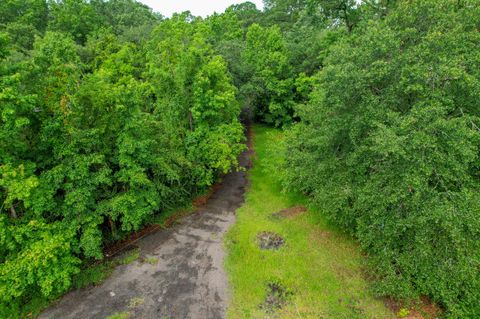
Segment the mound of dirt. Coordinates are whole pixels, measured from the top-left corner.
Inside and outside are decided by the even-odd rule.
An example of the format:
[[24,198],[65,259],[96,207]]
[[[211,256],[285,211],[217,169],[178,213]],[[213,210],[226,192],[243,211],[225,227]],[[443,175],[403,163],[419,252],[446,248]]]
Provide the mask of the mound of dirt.
[[265,312],[270,313],[274,312],[282,308],[286,304],[288,297],[293,294],[284,287],[278,283],[274,282],[267,283],[268,292],[265,300],[260,306]]
[[307,208],[303,206],[297,206],[289,208],[288,208],[272,214],[272,217],[276,219],[287,218],[293,218],[307,211]]
[[276,250],[280,248],[280,247],[284,245],[285,241],[280,235],[272,232],[262,232],[257,235],[257,237],[258,243],[260,248],[264,250]]

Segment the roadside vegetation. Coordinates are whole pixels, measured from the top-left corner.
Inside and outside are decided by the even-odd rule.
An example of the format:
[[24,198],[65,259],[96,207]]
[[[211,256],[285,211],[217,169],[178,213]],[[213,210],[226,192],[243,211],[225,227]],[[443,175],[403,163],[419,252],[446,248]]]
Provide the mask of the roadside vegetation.
[[[368,263],[367,272],[376,295],[398,300],[428,299],[443,309],[447,318],[480,318],[480,296],[480,63],[480,1],[474,0],[265,0],[263,11],[250,2],[233,5],[226,10],[203,19],[184,12],[168,18],[133,0],[0,0],[0,318],[18,318],[28,304],[39,298],[51,299],[69,290],[85,266],[104,259],[107,247],[152,223],[169,220],[168,215],[207,190],[223,174],[235,169],[244,141],[241,113],[259,123],[285,130],[285,148],[280,152],[272,150],[266,157],[285,155],[265,182],[278,177],[289,195],[283,200],[273,193],[271,210],[295,201],[291,192],[305,194],[305,205],[318,207],[288,223],[305,227],[305,233],[311,232],[317,218],[319,232],[325,219],[356,240]],[[283,227],[259,217],[258,226],[272,226],[256,239],[266,248],[293,245],[292,241],[276,235]],[[270,282],[267,287],[277,299],[292,299],[299,288],[280,289],[284,283]],[[306,246],[300,234],[285,233],[298,239],[299,258],[314,262],[312,256],[303,254]],[[254,311],[251,305],[235,305],[232,309]],[[336,309],[312,309],[330,316]],[[305,286],[316,291],[314,279]],[[250,297],[261,298],[260,287]],[[256,259],[261,253],[251,250]]]
[[[91,265],[87,265],[76,274],[72,278],[71,289],[77,289],[86,288],[91,286],[100,284],[109,277],[117,266],[130,264],[138,259],[140,255],[138,249],[133,248],[125,251],[114,258],[103,260]],[[41,294],[35,295],[20,309],[16,316],[22,318],[35,318],[56,299],[61,297],[62,293],[58,293],[57,295],[46,296]]]

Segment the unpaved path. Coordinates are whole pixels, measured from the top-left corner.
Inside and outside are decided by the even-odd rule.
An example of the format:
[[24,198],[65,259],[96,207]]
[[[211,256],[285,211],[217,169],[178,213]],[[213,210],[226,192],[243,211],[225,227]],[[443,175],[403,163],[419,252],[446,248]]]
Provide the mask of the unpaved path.
[[[157,232],[149,235],[136,243],[141,251],[141,260],[151,260],[158,259],[158,263],[136,261],[130,264],[117,267],[111,277],[99,286],[73,291],[64,296],[61,300],[42,314],[41,319],[82,319],[87,318],[104,319],[113,314],[124,312],[130,312],[129,318],[156,319],[166,319],[189,318],[207,319],[224,318],[229,296],[228,280],[223,267],[224,254],[223,235],[234,222],[235,218],[234,212],[242,204],[246,183],[246,172],[232,172],[225,177],[219,190],[215,192],[204,207],[198,209],[196,213],[185,218],[174,228]],[[245,151],[239,158],[240,166],[247,167],[249,162],[249,152]]]

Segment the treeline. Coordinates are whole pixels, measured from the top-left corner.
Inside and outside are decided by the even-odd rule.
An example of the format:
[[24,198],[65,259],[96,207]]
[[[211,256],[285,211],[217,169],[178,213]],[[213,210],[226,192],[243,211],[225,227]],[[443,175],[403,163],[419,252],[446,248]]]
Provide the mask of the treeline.
[[39,294],[55,296],[67,290],[84,261],[103,258],[104,244],[123,237],[127,233],[139,229],[155,215],[183,204],[215,182],[219,175],[237,166],[237,157],[243,148],[243,128],[239,120],[240,108],[236,98],[236,90],[224,60],[211,45],[213,31],[209,24],[184,13],[166,21],[143,5],[130,0],[95,1],[69,0],[64,1],[10,0],[0,2],[0,107],[0,318],[19,317],[23,305]]
[[83,262],[102,258],[102,247],[149,222],[152,217],[187,201],[237,165],[236,158],[243,148],[243,128],[239,121],[241,110],[246,117],[288,130],[284,166],[285,186],[305,193],[333,221],[358,238],[365,252],[378,295],[409,299],[424,295],[444,308],[450,318],[480,318],[480,209],[479,202],[480,102],[480,4],[475,0],[334,0],[265,0],[262,12],[250,2],[231,6],[223,13],[203,19],[185,12],[167,19],[133,0],[7,0],[0,3],[0,314],[14,318],[21,307],[39,293],[50,298],[67,290]]
[[320,70],[315,76],[315,86],[308,102],[295,108],[300,121],[291,129],[286,146],[286,186],[307,193],[316,205],[335,222],[358,238],[366,255],[378,294],[410,299],[425,295],[445,309],[447,318],[480,318],[480,36],[480,1],[405,0],[401,1],[386,1],[377,15],[366,18],[360,7],[368,7],[370,1],[355,9],[351,16],[358,20],[351,27],[345,22],[345,35],[328,48]]

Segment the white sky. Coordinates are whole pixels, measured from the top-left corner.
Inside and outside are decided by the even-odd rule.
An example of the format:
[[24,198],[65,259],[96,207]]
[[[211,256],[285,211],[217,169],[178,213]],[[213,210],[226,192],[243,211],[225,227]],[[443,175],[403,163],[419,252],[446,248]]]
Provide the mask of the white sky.
[[[167,17],[171,17],[172,13],[179,12],[190,11],[195,16],[200,16],[205,17],[214,13],[214,12],[221,13],[228,7],[233,4],[243,3],[247,1],[229,0],[137,0],[151,7],[154,11],[158,12]],[[262,0],[248,0],[251,2],[255,3],[260,11],[263,7],[263,3]]]

